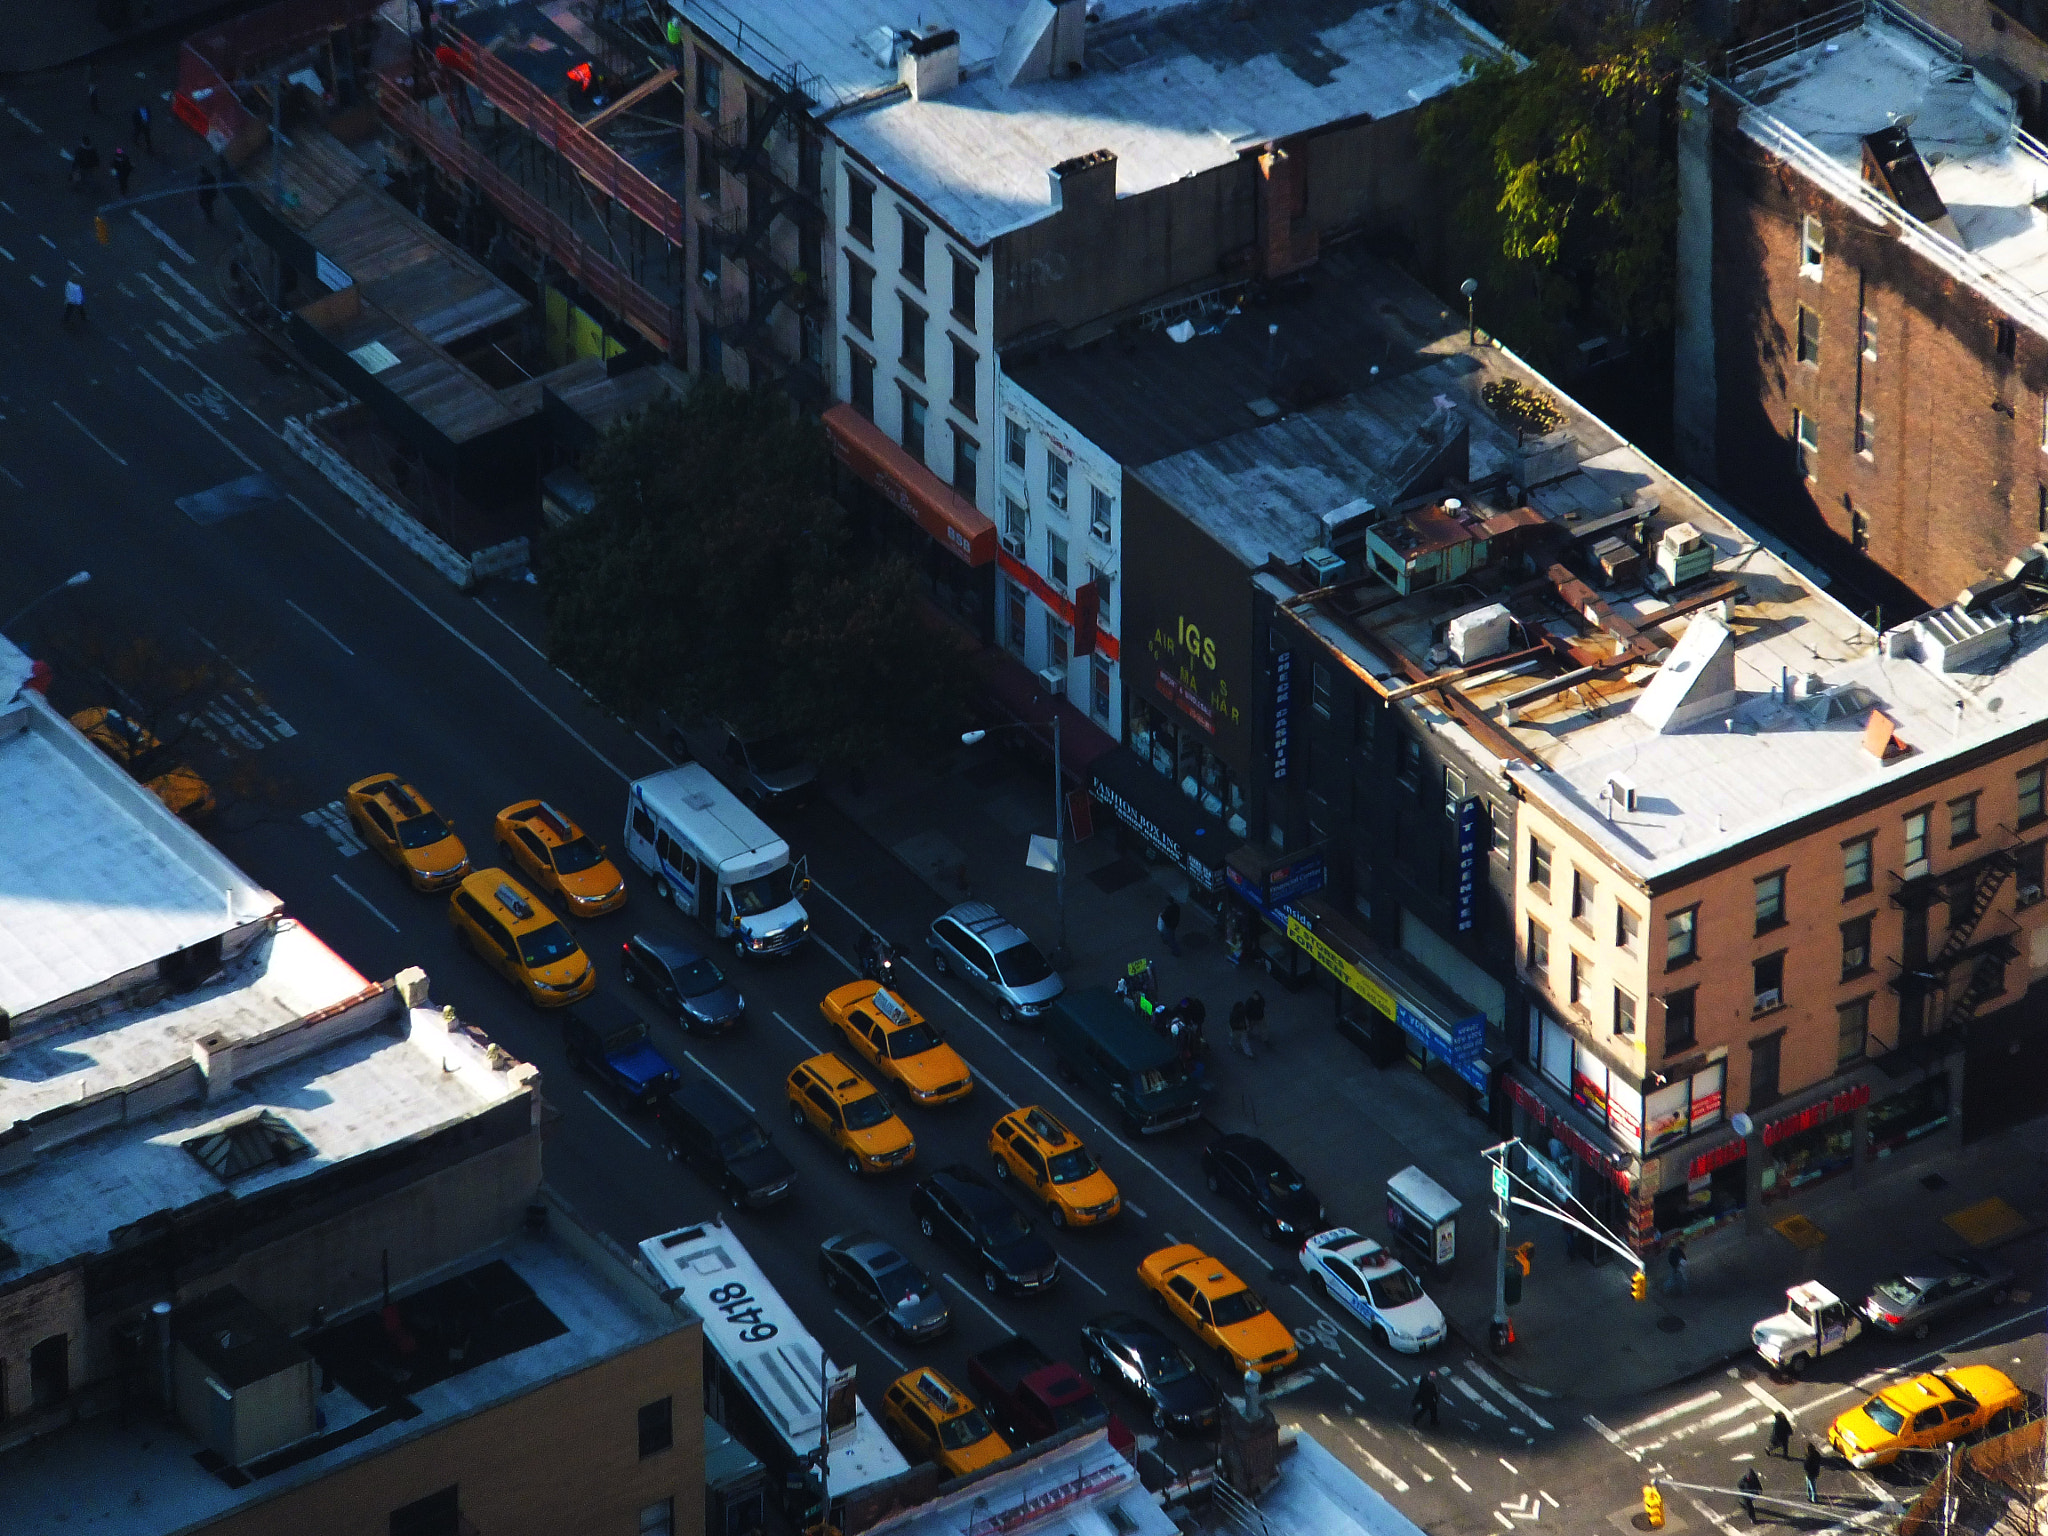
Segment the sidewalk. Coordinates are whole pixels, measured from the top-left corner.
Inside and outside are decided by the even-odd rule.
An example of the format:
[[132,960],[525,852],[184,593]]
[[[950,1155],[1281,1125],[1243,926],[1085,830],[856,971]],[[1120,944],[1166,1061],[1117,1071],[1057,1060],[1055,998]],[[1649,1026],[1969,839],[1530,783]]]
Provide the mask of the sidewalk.
[[[1069,849],[1066,894],[1070,987],[1109,986],[1133,958],[1151,957],[1168,999],[1190,994],[1206,1002],[1212,1094],[1207,1116],[1217,1129],[1262,1135],[1298,1165],[1329,1206],[1333,1219],[1380,1238],[1384,1179],[1413,1162],[1464,1202],[1455,1269],[1428,1286],[1467,1345],[1485,1353],[1493,1302],[1494,1230],[1482,1148],[1499,1138],[1436,1085],[1405,1065],[1381,1071],[1333,1028],[1329,990],[1311,986],[1291,995],[1267,975],[1228,964],[1206,919],[1187,902],[1187,878],[1179,869],[1119,854],[1111,817],[1098,808],[1096,836]],[[1652,1259],[1650,1301],[1629,1298],[1629,1267],[1617,1258],[1602,1266],[1566,1262],[1562,1227],[1519,1211],[1512,1241],[1536,1240],[1535,1268],[1513,1317],[1518,1341],[1498,1366],[1537,1390],[1591,1400],[1638,1396],[1747,1352],[1752,1323],[1781,1307],[1786,1285],[1817,1277],[1859,1297],[1885,1267],[1929,1250],[1967,1247],[1941,1218],[1990,1198],[2002,1198],[2033,1228],[2048,1214],[2038,1123],[1939,1161],[1867,1171],[1859,1188],[1842,1177],[1768,1208],[1771,1223],[1802,1214],[1826,1237],[1805,1250],[1775,1231],[1718,1233],[1690,1257],[1687,1295],[1667,1296],[1662,1256]],[[1024,865],[1027,836],[1049,830],[1049,768],[1020,762],[991,740],[933,771],[894,765],[871,773],[858,793],[841,784],[828,791],[832,801],[946,900],[988,899],[1050,950],[1059,927],[1053,876]],[[1272,1045],[1248,1061],[1229,1047],[1228,1008],[1255,988],[1266,993]],[[1182,899],[1181,959],[1171,958],[1154,926],[1167,895]]]

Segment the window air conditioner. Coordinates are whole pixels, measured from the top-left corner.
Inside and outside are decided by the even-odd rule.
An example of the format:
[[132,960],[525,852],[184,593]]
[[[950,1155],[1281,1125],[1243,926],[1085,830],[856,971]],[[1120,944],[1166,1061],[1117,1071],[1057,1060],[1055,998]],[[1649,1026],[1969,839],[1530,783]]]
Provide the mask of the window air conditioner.
[[1772,1010],[1782,1005],[1782,989],[1774,988],[1758,992],[1755,999],[1756,1011],[1761,1012]]
[[1020,560],[1025,559],[1025,540],[1023,535],[1005,535],[1002,540],[1002,546],[1007,553]]
[[1039,671],[1038,678],[1047,693],[1055,697],[1064,697],[1066,689],[1066,668],[1050,666]]

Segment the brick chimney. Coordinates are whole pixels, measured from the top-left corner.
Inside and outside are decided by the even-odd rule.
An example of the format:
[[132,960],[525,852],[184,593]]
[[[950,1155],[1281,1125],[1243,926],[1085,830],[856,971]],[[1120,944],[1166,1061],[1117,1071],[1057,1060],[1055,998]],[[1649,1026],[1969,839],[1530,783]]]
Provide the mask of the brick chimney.
[[1106,147],[1077,156],[1053,166],[1050,171],[1052,207],[1056,211],[1087,206],[1108,207],[1116,201],[1117,155]]
[[923,101],[940,96],[957,86],[960,76],[960,38],[956,29],[932,31],[911,41],[899,62],[899,80],[908,87],[914,100]]
[[1312,266],[1319,258],[1319,237],[1309,228],[1307,214],[1307,147],[1274,145],[1258,157],[1258,250],[1262,276],[1276,278]]

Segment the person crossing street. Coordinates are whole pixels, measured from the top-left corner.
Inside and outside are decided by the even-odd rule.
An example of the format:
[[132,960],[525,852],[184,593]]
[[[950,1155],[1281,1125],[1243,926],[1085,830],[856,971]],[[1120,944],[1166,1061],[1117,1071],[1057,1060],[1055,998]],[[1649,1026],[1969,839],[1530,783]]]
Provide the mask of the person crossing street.
[[1741,1500],[1749,1521],[1752,1526],[1758,1523],[1755,1501],[1755,1496],[1763,1491],[1761,1480],[1756,1468],[1750,1467],[1737,1485],[1741,1491]]
[[1419,1426],[1423,1416],[1427,1414],[1431,1428],[1439,1427],[1440,1390],[1435,1378],[1435,1371],[1431,1370],[1424,1373],[1417,1383],[1412,1405],[1411,1426]]
[[1774,1412],[1767,1455],[1777,1456],[1790,1460],[1790,1443],[1792,1435],[1792,1424],[1782,1409]]
[[153,154],[152,125],[150,110],[147,103],[137,105],[131,117],[132,140],[138,148]]
[[1803,1466],[1808,1503],[1819,1503],[1818,1479],[1822,1466],[1822,1454],[1810,1439],[1806,1444]]
[[214,220],[213,208],[217,195],[217,181],[210,167],[201,167],[197,192],[197,199],[207,223],[212,224]]
[[112,152],[111,167],[112,173],[116,180],[120,195],[126,196],[134,167],[124,147],[116,146]]

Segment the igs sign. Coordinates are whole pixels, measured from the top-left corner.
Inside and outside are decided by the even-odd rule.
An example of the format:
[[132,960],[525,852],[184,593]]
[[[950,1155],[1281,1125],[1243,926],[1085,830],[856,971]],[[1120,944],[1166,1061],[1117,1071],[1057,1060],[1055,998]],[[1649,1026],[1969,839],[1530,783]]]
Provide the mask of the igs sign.
[[1283,780],[1288,777],[1291,724],[1292,673],[1294,657],[1292,652],[1282,651],[1275,655],[1273,663],[1273,709],[1272,776],[1275,780]]

